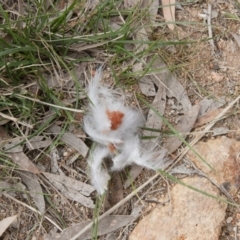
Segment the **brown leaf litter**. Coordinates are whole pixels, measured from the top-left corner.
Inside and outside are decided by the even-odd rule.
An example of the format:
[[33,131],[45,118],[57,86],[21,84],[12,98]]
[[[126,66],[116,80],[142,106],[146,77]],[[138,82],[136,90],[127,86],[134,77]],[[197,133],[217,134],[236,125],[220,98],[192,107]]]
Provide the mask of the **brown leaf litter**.
[[80,203],[84,206],[88,207],[89,208],[94,208],[94,206],[93,201],[89,198],[90,194],[94,191],[94,189],[91,185],[81,182],[69,177],[63,175],[59,175],[47,173],[43,173],[46,178],[57,188],[62,192],[62,194],[68,198],[75,201]]
[[18,215],[13,215],[15,216],[8,217],[0,221],[0,238],[2,235],[9,226],[16,220],[17,216]]

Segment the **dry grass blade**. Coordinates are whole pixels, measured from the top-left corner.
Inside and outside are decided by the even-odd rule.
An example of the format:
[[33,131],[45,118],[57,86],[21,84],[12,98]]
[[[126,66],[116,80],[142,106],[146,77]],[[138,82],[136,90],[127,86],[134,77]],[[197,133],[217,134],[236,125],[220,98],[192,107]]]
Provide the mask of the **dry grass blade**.
[[147,75],[143,76],[139,81],[139,86],[141,90],[141,91],[144,95],[148,97],[153,96],[157,95],[156,94],[156,90],[153,82],[151,78],[151,76]]
[[0,222],[0,236],[2,236],[2,235],[9,226],[16,220],[17,216],[18,215],[16,215],[9,217],[5,218],[1,221]]
[[42,101],[35,98],[28,97],[23,95],[17,94],[15,95],[18,96],[20,98],[22,98],[30,100],[34,102],[35,102],[45,105],[53,107],[57,109],[61,109],[73,112],[80,113],[84,112],[84,110],[75,109],[62,106],[49,103],[45,102]]
[[144,0],[142,5],[144,5],[142,6],[148,8],[150,21],[152,25],[154,25],[156,18],[159,8],[159,0]]
[[[152,106],[162,115],[164,115],[166,104],[166,88],[161,84],[159,84],[158,90],[156,95],[152,103]],[[160,129],[161,129],[162,125],[162,119],[157,116],[156,115],[153,111],[154,110],[150,109],[147,117],[147,121],[145,125],[147,128]],[[150,131],[146,132],[145,133],[145,134],[158,137],[159,135],[159,131],[158,133],[154,132],[148,132]],[[150,141],[151,143],[151,140]]]
[[199,118],[197,120],[195,123],[194,128],[199,127],[214,120],[218,115],[222,112],[223,108],[218,109],[212,110],[207,113]]
[[10,153],[6,154],[13,160],[13,162],[19,166],[20,166],[21,169],[35,174],[39,174],[40,173],[38,169],[33,162],[29,159],[25,153],[21,152],[12,152],[14,153]]
[[44,148],[49,147],[52,142],[52,141],[49,137],[41,136],[37,136],[32,138],[29,140],[29,144],[27,141],[26,145],[30,150]]
[[143,168],[143,167],[136,165],[132,165],[132,166],[129,172],[129,176],[127,180],[124,183],[124,189],[127,189],[134,181],[139,175],[141,172]]
[[212,52],[213,55],[214,53],[215,47],[213,37],[212,27],[211,23],[212,9],[212,5],[210,4],[208,4],[208,12],[207,16],[208,30],[209,41]]
[[169,29],[173,30],[174,29],[174,25],[173,22],[175,22],[175,0],[162,0],[163,13],[166,23],[167,21],[167,27],[168,25]]
[[10,139],[8,135],[7,140],[4,140],[0,142],[0,147],[1,151],[5,152],[6,153],[14,153],[21,152],[23,151],[23,147],[19,144],[23,141],[23,138],[22,137],[18,137]]
[[14,188],[14,185],[4,181],[1,181],[0,184],[0,193],[2,190],[6,190],[9,189]]
[[21,169],[35,174],[39,174],[40,173],[38,169],[34,164],[27,156],[25,153],[21,152],[12,152],[14,153],[10,153],[6,154],[13,160],[13,162],[19,166],[20,166]]
[[21,16],[25,15],[24,14],[25,9],[24,8],[24,4],[23,0],[18,0],[18,9],[19,13],[17,19],[18,17],[17,21],[18,20],[17,26],[20,31],[23,27],[24,25],[24,22],[20,20]]
[[36,175],[29,172],[25,172],[19,171],[19,173],[24,183],[28,187],[29,191],[30,194],[34,201],[36,205],[36,206],[41,213],[44,214],[45,210],[45,204],[44,197],[41,186]]
[[13,117],[10,116],[1,112],[0,111],[0,116],[4,119],[9,120],[22,125],[23,126],[24,126],[28,127],[32,129],[33,127],[33,126],[29,124],[18,120],[17,118]]
[[166,81],[167,87],[167,95],[169,98],[173,97],[177,99],[180,104],[181,102],[183,109],[183,111],[186,112],[190,110],[192,106],[192,105],[188,97],[188,95],[185,89],[182,84],[178,81],[177,77],[169,72],[170,75],[168,75],[169,77],[167,83]]

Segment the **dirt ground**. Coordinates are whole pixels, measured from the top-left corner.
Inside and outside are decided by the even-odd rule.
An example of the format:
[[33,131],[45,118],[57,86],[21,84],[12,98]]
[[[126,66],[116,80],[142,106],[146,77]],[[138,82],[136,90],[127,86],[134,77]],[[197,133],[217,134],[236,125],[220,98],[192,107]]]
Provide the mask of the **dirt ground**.
[[[240,19],[234,20],[229,18],[225,13],[233,14],[240,16],[240,2],[231,0],[227,1],[218,0],[210,2],[212,9],[212,24],[213,46],[209,40],[209,32],[203,18],[209,5],[206,1],[195,1],[191,4],[179,2],[179,6],[176,10],[176,22],[181,21],[187,23],[176,25],[175,32],[166,27],[159,26],[155,28],[151,38],[155,40],[183,41],[196,42],[193,44],[172,45],[160,48],[158,53],[170,69],[174,67],[173,71],[186,90],[192,105],[199,103],[206,96],[214,99],[225,98],[225,107],[240,95]],[[19,220],[14,222],[2,236],[1,239],[6,240],[38,239],[43,240],[45,235],[50,233],[54,235],[57,231],[57,227],[26,206],[36,206],[17,171],[7,173],[11,178],[11,186],[19,190],[8,192],[7,195],[0,192],[0,219],[17,214]],[[45,189],[46,215],[66,228],[80,222],[92,220],[94,215],[94,209],[85,207],[75,201],[70,200],[60,193],[54,185],[43,178],[39,179]],[[173,183],[165,178],[155,180],[151,185],[144,188],[134,197],[114,212],[117,215],[130,215],[134,210],[142,212],[142,216],[148,213],[158,204],[164,204],[164,198],[171,190]],[[84,158],[80,157],[67,167],[66,163],[75,153],[73,149],[67,147],[63,144],[59,149],[60,154],[62,170],[66,175],[83,182],[88,183],[87,164]],[[108,193],[103,205],[103,211],[107,211],[131,192],[132,188],[123,189],[123,184],[127,177],[129,168],[121,172],[117,172],[112,175]],[[237,240],[235,227],[240,221],[240,213],[238,208],[229,206],[219,240]],[[230,130],[225,135],[240,141],[240,111],[239,103],[229,113],[228,117],[218,122],[216,127],[226,127]],[[140,218],[133,223],[116,231],[103,235],[98,239],[127,239],[129,234],[137,223]],[[156,173],[154,171],[143,169],[134,183],[135,189]],[[166,116],[172,117],[171,122],[178,116],[178,112],[173,110],[169,104],[172,100],[167,98]],[[51,159],[47,157],[41,159],[37,166],[47,172],[51,164]],[[80,113],[76,118],[80,121],[79,125],[73,127],[75,132],[79,135],[85,135],[81,128],[82,115]],[[137,83],[125,92],[132,98],[131,92],[141,92]],[[240,193],[238,190],[233,197],[234,201],[240,205]],[[204,136],[203,140],[218,138],[210,133]],[[27,153],[28,157],[36,157],[39,153],[38,149],[36,152]],[[96,202],[96,194],[91,192],[90,198]],[[159,11],[159,22],[164,21]],[[111,73],[106,72],[107,78],[111,78]],[[90,141],[86,140],[87,145],[91,145]],[[153,100],[150,96],[147,100]],[[187,24],[193,22],[198,24]],[[8,180],[3,178],[0,180]]]

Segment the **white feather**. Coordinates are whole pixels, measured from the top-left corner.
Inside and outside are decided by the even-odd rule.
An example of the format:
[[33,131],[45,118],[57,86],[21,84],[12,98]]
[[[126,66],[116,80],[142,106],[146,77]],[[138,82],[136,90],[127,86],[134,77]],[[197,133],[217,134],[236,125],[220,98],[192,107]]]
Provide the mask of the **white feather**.
[[[155,170],[166,167],[169,163],[169,162],[166,156],[166,151],[159,148],[156,144],[151,147],[142,145],[137,134],[139,127],[143,126],[145,121],[139,111],[124,105],[124,98],[115,91],[100,83],[102,75],[102,70],[101,68],[97,70],[95,75],[89,84],[88,93],[91,102],[89,105],[89,111],[84,118],[84,128],[87,134],[95,141],[101,144],[103,146],[98,146],[90,154],[89,162],[91,174],[91,181],[99,194],[103,194],[107,187],[108,181],[110,177],[106,170],[102,166],[102,161],[105,156],[113,156],[108,146],[114,146],[115,150],[115,154],[113,158],[113,165],[111,170],[118,171],[131,164],[135,163],[144,167]],[[122,114],[120,119],[114,120],[109,117],[109,113],[117,112]],[[115,129],[112,128],[113,121],[119,121]]]
[[155,170],[160,169],[167,167],[170,163],[169,159],[167,157],[167,151],[164,149],[162,149],[155,144],[152,147],[146,146],[141,145],[140,141],[137,135],[134,137],[129,139],[125,141],[119,154],[113,158],[113,165],[111,169],[112,171],[117,170],[119,171],[125,167],[125,166],[130,165],[133,163],[146,168]]
[[[124,102],[122,96],[117,97],[117,92],[111,89],[100,83],[101,73],[101,69],[98,69],[94,77],[91,81],[89,85],[88,91],[88,95],[91,101],[89,105],[89,111],[84,118],[84,128],[88,135],[95,141],[105,145],[113,144],[117,147],[124,139],[128,139],[134,136],[138,130],[144,124],[144,120],[139,112],[129,107],[124,107]],[[106,112],[121,112],[123,115],[122,121],[119,127],[115,130],[111,130],[111,122]]]
[[170,163],[170,162],[167,156],[167,151],[164,149],[152,147],[153,148],[145,149],[145,152],[143,148],[142,150],[140,158],[136,158],[134,162],[138,165],[142,166],[146,168],[155,170],[162,169],[166,168]]
[[98,102],[98,90],[100,86],[100,82],[102,75],[102,68],[100,67],[101,68],[97,69],[95,74],[93,78],[90,82],[88,88],[88,96],[90,99],[93,105],[96,105]]
[[125,140],[123,145],[121,148],[120,153],[116,155],[113,159],[113,165],[111,169],[113,171],[119,171],[126,167],[127,166],[132,164],[135,160],[136,159],[140,158],[139,139],[137,135],[136,135],[133,137]]
[[90,155],[88,161],[90,168],[90,175],[92,184],[99,194],[102,195],[107,189],[108,182],[110,178],[110,176],[107,171],[107,170],[103,168],[102,163],[103,159],[109,155],[109,152],[107,148],[105,147],[97,146],[94,150],[90,152]]
[[106,146],[110,143],[115,144],[121,144],[122,142],[122,140],[116,137],[112,136],[108,134],[103,134],[99,129],[97,125],[97,123],[92,123],[92,119],[91,115],[88,115],[84,117],[84,129],[89,136],[95,141],[101,144]]

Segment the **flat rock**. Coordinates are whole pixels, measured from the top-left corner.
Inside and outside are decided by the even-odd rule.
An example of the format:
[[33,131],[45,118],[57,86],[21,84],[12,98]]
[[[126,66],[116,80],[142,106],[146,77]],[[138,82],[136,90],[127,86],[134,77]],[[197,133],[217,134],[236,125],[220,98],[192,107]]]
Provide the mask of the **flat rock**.
[[240,141],[236,141],[235,139],[231,139],[224,136],[219,138],[205,142],[200,142],[193,147],[204,159],[213,169],[212,169],[198,157],[192,152],[189,152],[188,155],[192,162],[208,176],[212,180],[218,184],[223,185],[230,194],[234,194],[238,190],[240,186]]
[[[225,216],[225,212],[227,205],[214,199],[192,190],[177,183],[173,188],[170,195],[171,199],[170,203],[163,206],[159,206],[141,220],[131,234],[128,240],[208,240],[218,240],[221,229]],[[197,177],[192,178],[186,178],[182,181],[187,184],[195,187],[201,190],[214,195],[218,196],[220,191],[207,180],[208,179]]]

